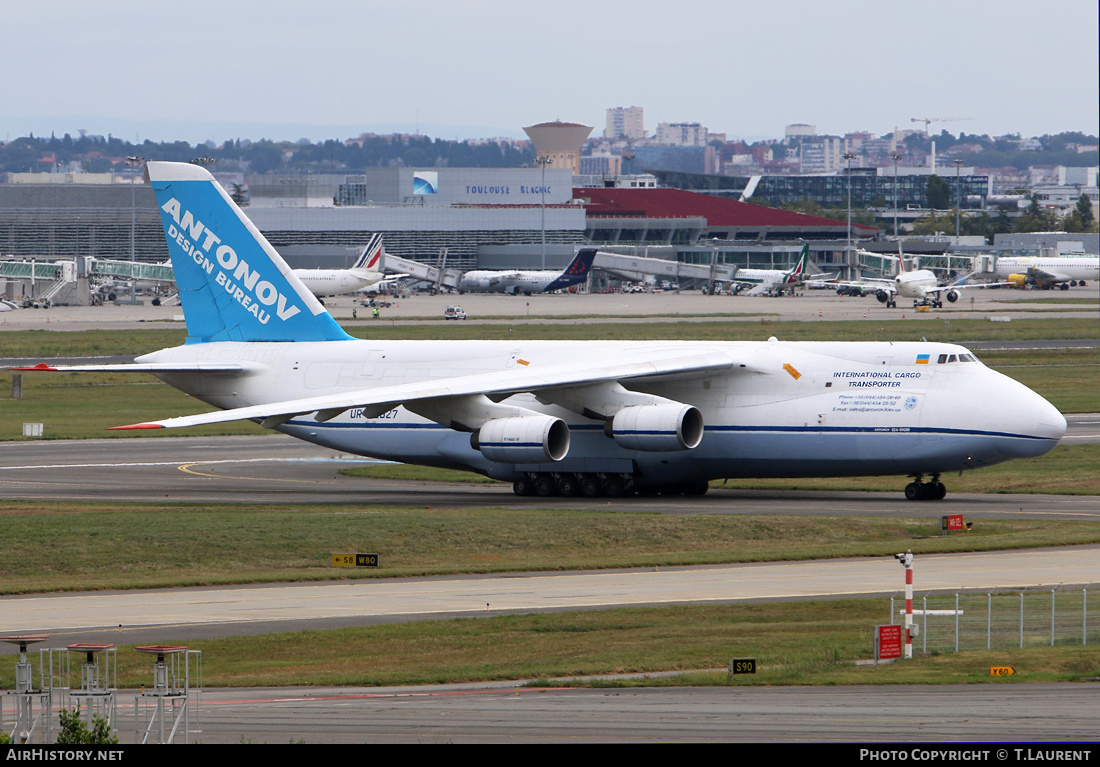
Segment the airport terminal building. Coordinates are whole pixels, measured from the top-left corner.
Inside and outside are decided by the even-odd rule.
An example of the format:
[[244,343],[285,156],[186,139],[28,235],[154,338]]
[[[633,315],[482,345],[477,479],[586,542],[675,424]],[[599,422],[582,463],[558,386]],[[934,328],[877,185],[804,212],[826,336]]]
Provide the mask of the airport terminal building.
[[[720,249],[720,262],[759,266],[763,252],[768,266],[784,266],[797,256],[801,241],[810,239],[815,257],[826,267],[843,258],[847,234],[846,222],[789,212],[677,189],[575,186],[572,169],[552,168],[371,168],[359,174],[249,176],[214,174],[230,194],[247,189],[247,215],[294,268],[345,268],[375,232],[382,232],[387,253],[449,268],[539,268],[544,257],[548,268],[564,267],[581,244],[647,249],[653,257],[698,261],[700,246],[708,253]],[[59,175],[55,183],[0,183],[0,253],[6,258],[66,259],[81,256],[161,262],[168,256],[154,195],[144,183],[85,183],[84,174]],[[873,238],[880,230],[853,225],[852,239]]]

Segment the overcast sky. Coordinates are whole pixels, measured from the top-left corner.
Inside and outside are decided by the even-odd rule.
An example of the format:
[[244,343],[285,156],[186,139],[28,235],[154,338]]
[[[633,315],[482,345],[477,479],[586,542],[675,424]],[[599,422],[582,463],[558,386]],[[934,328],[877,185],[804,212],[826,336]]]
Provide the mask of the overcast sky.
[[607,107],[641,105],[649,133],[661,122],[697,122],[731,137],[781,137],[787,123],[812,123],[821,134],[865,130],[880,134],[914,126],[911,117],[970,118],[932,124],[933,132],[1041,135],[1070,130],[1098,133],[1098,21],[1096,0],[921,0],[904,4],[869,0],[679,3],[668,0],[552,0],[419,0],[409,3],[338,0],[189,0],[169,3],[156,0],[39,0],[5,3],[0,58],[0,139],[79,130],[152,140],[347,138],[362,132],[416,131],[445,138],[523,136],[522,126],[555,119],[585,123],[602,132]]

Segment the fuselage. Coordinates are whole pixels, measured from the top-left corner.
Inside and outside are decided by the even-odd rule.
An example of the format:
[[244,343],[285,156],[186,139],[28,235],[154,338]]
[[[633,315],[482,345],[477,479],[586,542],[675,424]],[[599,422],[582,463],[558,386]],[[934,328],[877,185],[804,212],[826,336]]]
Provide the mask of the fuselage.
[[905,272],[897,276],[894,282],[898,295],[908,298],[919,299],[924,298],[928,288],[936,288],[940,286],[937,276],[931,271],[924,269],[910,272]]
[[460,281],[458,289],[468,292],[534,293],[543,291],[561,275],[561,271],[491,271],[481,270],[464,273]]
[[383,278],[384,274],[380,272],[355,269],[335,270],[309,269],[298,269],[293,272],[306,288],[316,296],[337,295],[353,293],[376,283]]
[[630,389],[690,404],[702,413],[705,434],[696,448],[662,453],[626,449],[605,435],[603,422],[539,401],[536,393],[514,395],[504,402],[562,418],[568,423],[572,441],[565,459],[556,463],[518,465],[491,461],[471,445],[470,434],[448,428],[399,407],[376,416],[352,409],[323,424],[308,415],[297,416],[278,427],[293,436],[348,452],[402,462],[463,468],[510,481],[525,471],[632,473],[643,484],[673,477],[706,480],[725,477],[890,475],[950,472],[1045,453],[1059,440],[1067,424],[1055,408],[1028,388],[982,365],[962,346],[936,343],[840,342],[607,342],[359,341],[274,343],[223,342],[186,345],[143,356],[138,362],[229,361],[249,363],[248,375],[159,373],[166,382],[218,407],[228,408],[510,369],[519,364],[529,372],[577,359],[634,360],[672,352],[719,351],[739,363],[725,373],[657,383],[639,379],[623,382]]
[[1096,282],[1100,277],[1100,257],[1090,256],[1070,257],[999,257],[996,262],[995,273],[998,278],[1006,279],[1015,274],[1029,275],[1029,270],[1036,270],[1051,276],[1047,281],[1053,283],[1072,281]]

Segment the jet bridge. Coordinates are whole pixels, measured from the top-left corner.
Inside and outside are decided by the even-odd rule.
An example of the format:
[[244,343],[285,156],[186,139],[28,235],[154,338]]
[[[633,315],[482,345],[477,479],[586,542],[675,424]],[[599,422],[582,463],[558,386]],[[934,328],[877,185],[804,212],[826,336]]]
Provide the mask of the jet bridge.
[[437,287],[457,289],[462,275],[462,270],[448,269],[444,266],[436,267],[420,262],[402,258],[389,253],[384,252],[379,266],[385,271],[408,275],[415,279],[431,283]]
[[692,279],[715,281],[731,281],[737,271],[737,267],[729,264],[693,264],[672,260],[634,256],[598,251],[593,262],[593,268],[610,272],[625,279],[638,281],[650,276],[669,280]]

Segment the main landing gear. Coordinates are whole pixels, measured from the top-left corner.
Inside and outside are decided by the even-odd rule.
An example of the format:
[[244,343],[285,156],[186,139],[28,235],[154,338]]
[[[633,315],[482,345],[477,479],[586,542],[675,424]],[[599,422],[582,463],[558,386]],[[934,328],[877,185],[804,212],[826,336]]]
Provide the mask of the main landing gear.
[[929,482],[922,482],[923,475],[916,475],[915,480],[905,487],[905,496],[907,500],[913,501],[942,500],[946,495],[946,487],[940,480],[940,474],[933,474]]
[[643,495],[704,495],[709,487],[707,482],[703,480],[657,486],[636,487],[632,474],[594,473],[529,472],[512,484],[515,495],[546,497],[583,497],[590,498],[603,497],[614,498],[630,496],[636,493]]

